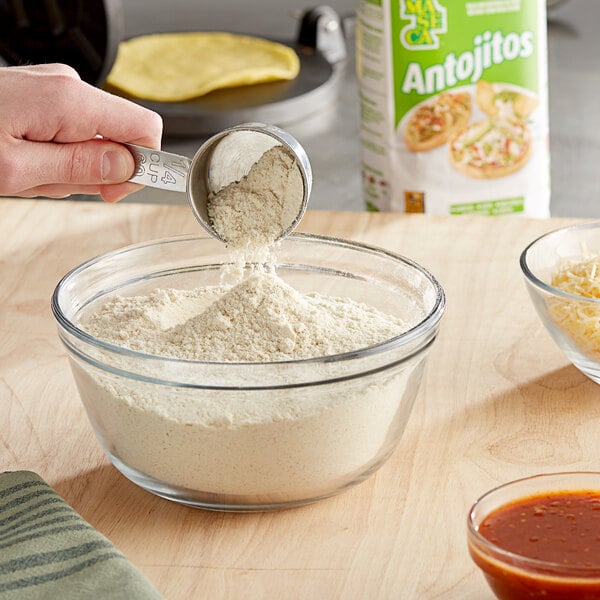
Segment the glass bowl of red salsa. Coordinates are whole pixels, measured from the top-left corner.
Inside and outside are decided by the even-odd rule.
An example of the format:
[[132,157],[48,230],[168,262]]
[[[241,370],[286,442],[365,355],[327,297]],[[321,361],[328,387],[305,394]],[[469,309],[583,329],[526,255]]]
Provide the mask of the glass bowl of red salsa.
[[566,472],[532,476],[499,486],[479,498],[471,508],[468,515],[468,546],[471,557],[483,572],[492,590],[500,600],[529,600],[536,598],[547,600],[600,600],[600,472]]

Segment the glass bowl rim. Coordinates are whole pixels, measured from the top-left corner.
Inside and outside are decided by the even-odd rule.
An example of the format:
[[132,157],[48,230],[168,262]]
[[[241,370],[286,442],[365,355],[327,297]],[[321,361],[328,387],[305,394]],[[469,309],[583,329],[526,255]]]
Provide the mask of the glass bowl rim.
[[409,329],[380,343],[353,351],[319,357],[266,362],[218,361],[201,361],[154,355],[133,350],[112,344],[99,339],[76,326],[64,313],[59,304],[59,294],[68,281],[82,271],[103,260],[125,253],[167,243],[185,242],[193,240],[213,240],[209,235],[195,233],[164,237],[128,245],[100,254],[84,261],[67,272],[56,285],[51,300],[51,308],[57,323],[69,333],[81,341],[109,352],[141,360],[159,360],[172,364],[228,366],[249,366],[258,368],[265,366],[339,362],[383,353],[409,343],[434,328],[440,320],[445,309],[445,292],[435,276],[427,269],[411,259],[377,246],[330,236],[294,232],[281,241],[294,240],[323,243],[327,245],[339,246],[362,252],[379,255],[403,264],[421,273],[432,285],[436,295],[434,304],[425,317]]
[[[468,536],[473,538],[484,556],[491,556],[497,561],[508,564],[515,568],[527,571],[531,570],[538,572],[542,570],[542,575],[547,575],[547,570],[552,570],[555,575],[560,574],[568,578],[586,578],[584,573],[595,573],[600,579],[600,569],[597,565],[592,567],[578,566],[566,566],[560,563],[532,558],[506,550],[492,542],[480,534],[478,529],[474,524],[474,514],[479,506],[490,497],[495,494],[519,484],[531,481],[541,481],[552,478],[566,478],[576,476],[585,476],[590,475],[600,477],[600,471],[560,471],[535,474],[506,482],[498,485],[478,497],[469,509],[467,517]],[[494,510],[511,503],[538,493],[523,494],[501,504]],[[565,491],[575,491],[585,489],[580,486],[572,488],[565,482],[565,487],[560,490]],[[538,490],[541,495],[548,489],[543,487]],[[600,492],[600,485],[597,490]],[[585,488],[590,490],[594,488]]]
[[549,237],[565,235],[571,232],[575,231],[600,228],[600,220],[595,220],[590,222],[580,223],[555,229],[545,233],[539,236],[529,243],[521,253],[519,261],[521,269],[528,282],[548,293],[571,300],[596,304],[600,303],[600,298],[589,298],[568,292],[555,287],[543,281],[534,274],[528,264],[528,260],[529,254],[535,245]]

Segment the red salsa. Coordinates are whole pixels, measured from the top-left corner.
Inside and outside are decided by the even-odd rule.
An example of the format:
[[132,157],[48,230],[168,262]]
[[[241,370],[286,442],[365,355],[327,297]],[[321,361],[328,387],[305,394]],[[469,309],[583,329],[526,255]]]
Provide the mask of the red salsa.
[[514,600],[541,598],[545,600],[600,600],[600,491],[581,490],[583,491],[556,492],[527,497],[503,506],[486,516],[478,528],[479,535],[504,551],[508,551],[525,559],[533,559],[553,564],[535,564],[522,560],[503,557],[501,562],[483,553],[471,544],[470,549],[475,561],[484,571],[489,582],[499,598]]

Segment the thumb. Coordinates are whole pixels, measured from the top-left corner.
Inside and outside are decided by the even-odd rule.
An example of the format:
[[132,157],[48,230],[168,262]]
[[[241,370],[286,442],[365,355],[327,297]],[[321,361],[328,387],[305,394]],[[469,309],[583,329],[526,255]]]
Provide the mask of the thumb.
[[133,174],[135,166],[133,157],[127,148],[117,143],[105,140],[96,139],[84,142],[76,143],[56,144],[57,156],[56,169],[57,183],[80,184],[109,184],[125,182]]
[[25,142],[24,147],[20,148],[20,162],[35,167],[28,170],[24,188],[50,184],[108,184],[124,182],[133,175],[135,166],[133,157],[127,148],[115,142],[101,139],[95,139],[83,142],[67,143]]
[[102,158],[101,175],[103,184],[108,184],[121,183],[125,181],[134,174],[135,165],[132,154],[124,146],[119,146],[119,149],[109,149],[103,152]]

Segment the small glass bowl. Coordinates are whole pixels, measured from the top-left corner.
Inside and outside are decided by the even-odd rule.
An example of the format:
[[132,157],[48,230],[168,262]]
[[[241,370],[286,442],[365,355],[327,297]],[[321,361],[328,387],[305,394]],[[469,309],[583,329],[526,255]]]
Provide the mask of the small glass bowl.
[[264,363],[229,363],[190,361],[154,356],[111,345],[86,333],[80,326],[81,318],[116,295],[126,296],[146,294],[157,288],[191,289],[221,284],[222,267],[232,260],[223,244],[209,237],[184,236],[135,245],[89,260],[67,274],[57,286],[51,303],[61,339],[66,347],[78,390],[99,442],[115,466],[127,477],[148,491],[168,499],[208,509],[238,511],[269,510],[306,503],[332,495],[364,480],[384,463],[397,445],[407,422],[421,380],[427,356],[436,337],[445,302],[443,290],[431,274],[409,259],[370,246],[323,237],[295,234],[282,241],[275,250],[278,275],[301,292],[350,298],[404,319],[408,331],[367,349],[321,358]]
[[477,500],[469,511],[467,523],[468,548],[472,559],[483,572],[494,594],[501,600],[522,600],[536,598],[547,600],[600,600],[600,567],[577,567],[530,558],[507,551],[490,541],[479,533],[480,525],[490,513],[506,505],[527,497],[556,492],[600,491],[600,472],[563,472],[537,475],[513,481],[492,489]]
[[552,274],[566,261],[582,259],[587,255],[600,255],[600,222],[592,222],[555,230],[540,237],[527,246],[520,256],[520,263],[533,304],[541,320],[558,346],[575,366],[596,383],[600,383],[600,331],[595,335],[585,335],[579,327],[582,318],[590,316],[595,319],[600,319],[600,299],[587,298],[560,290],[551,285]]

